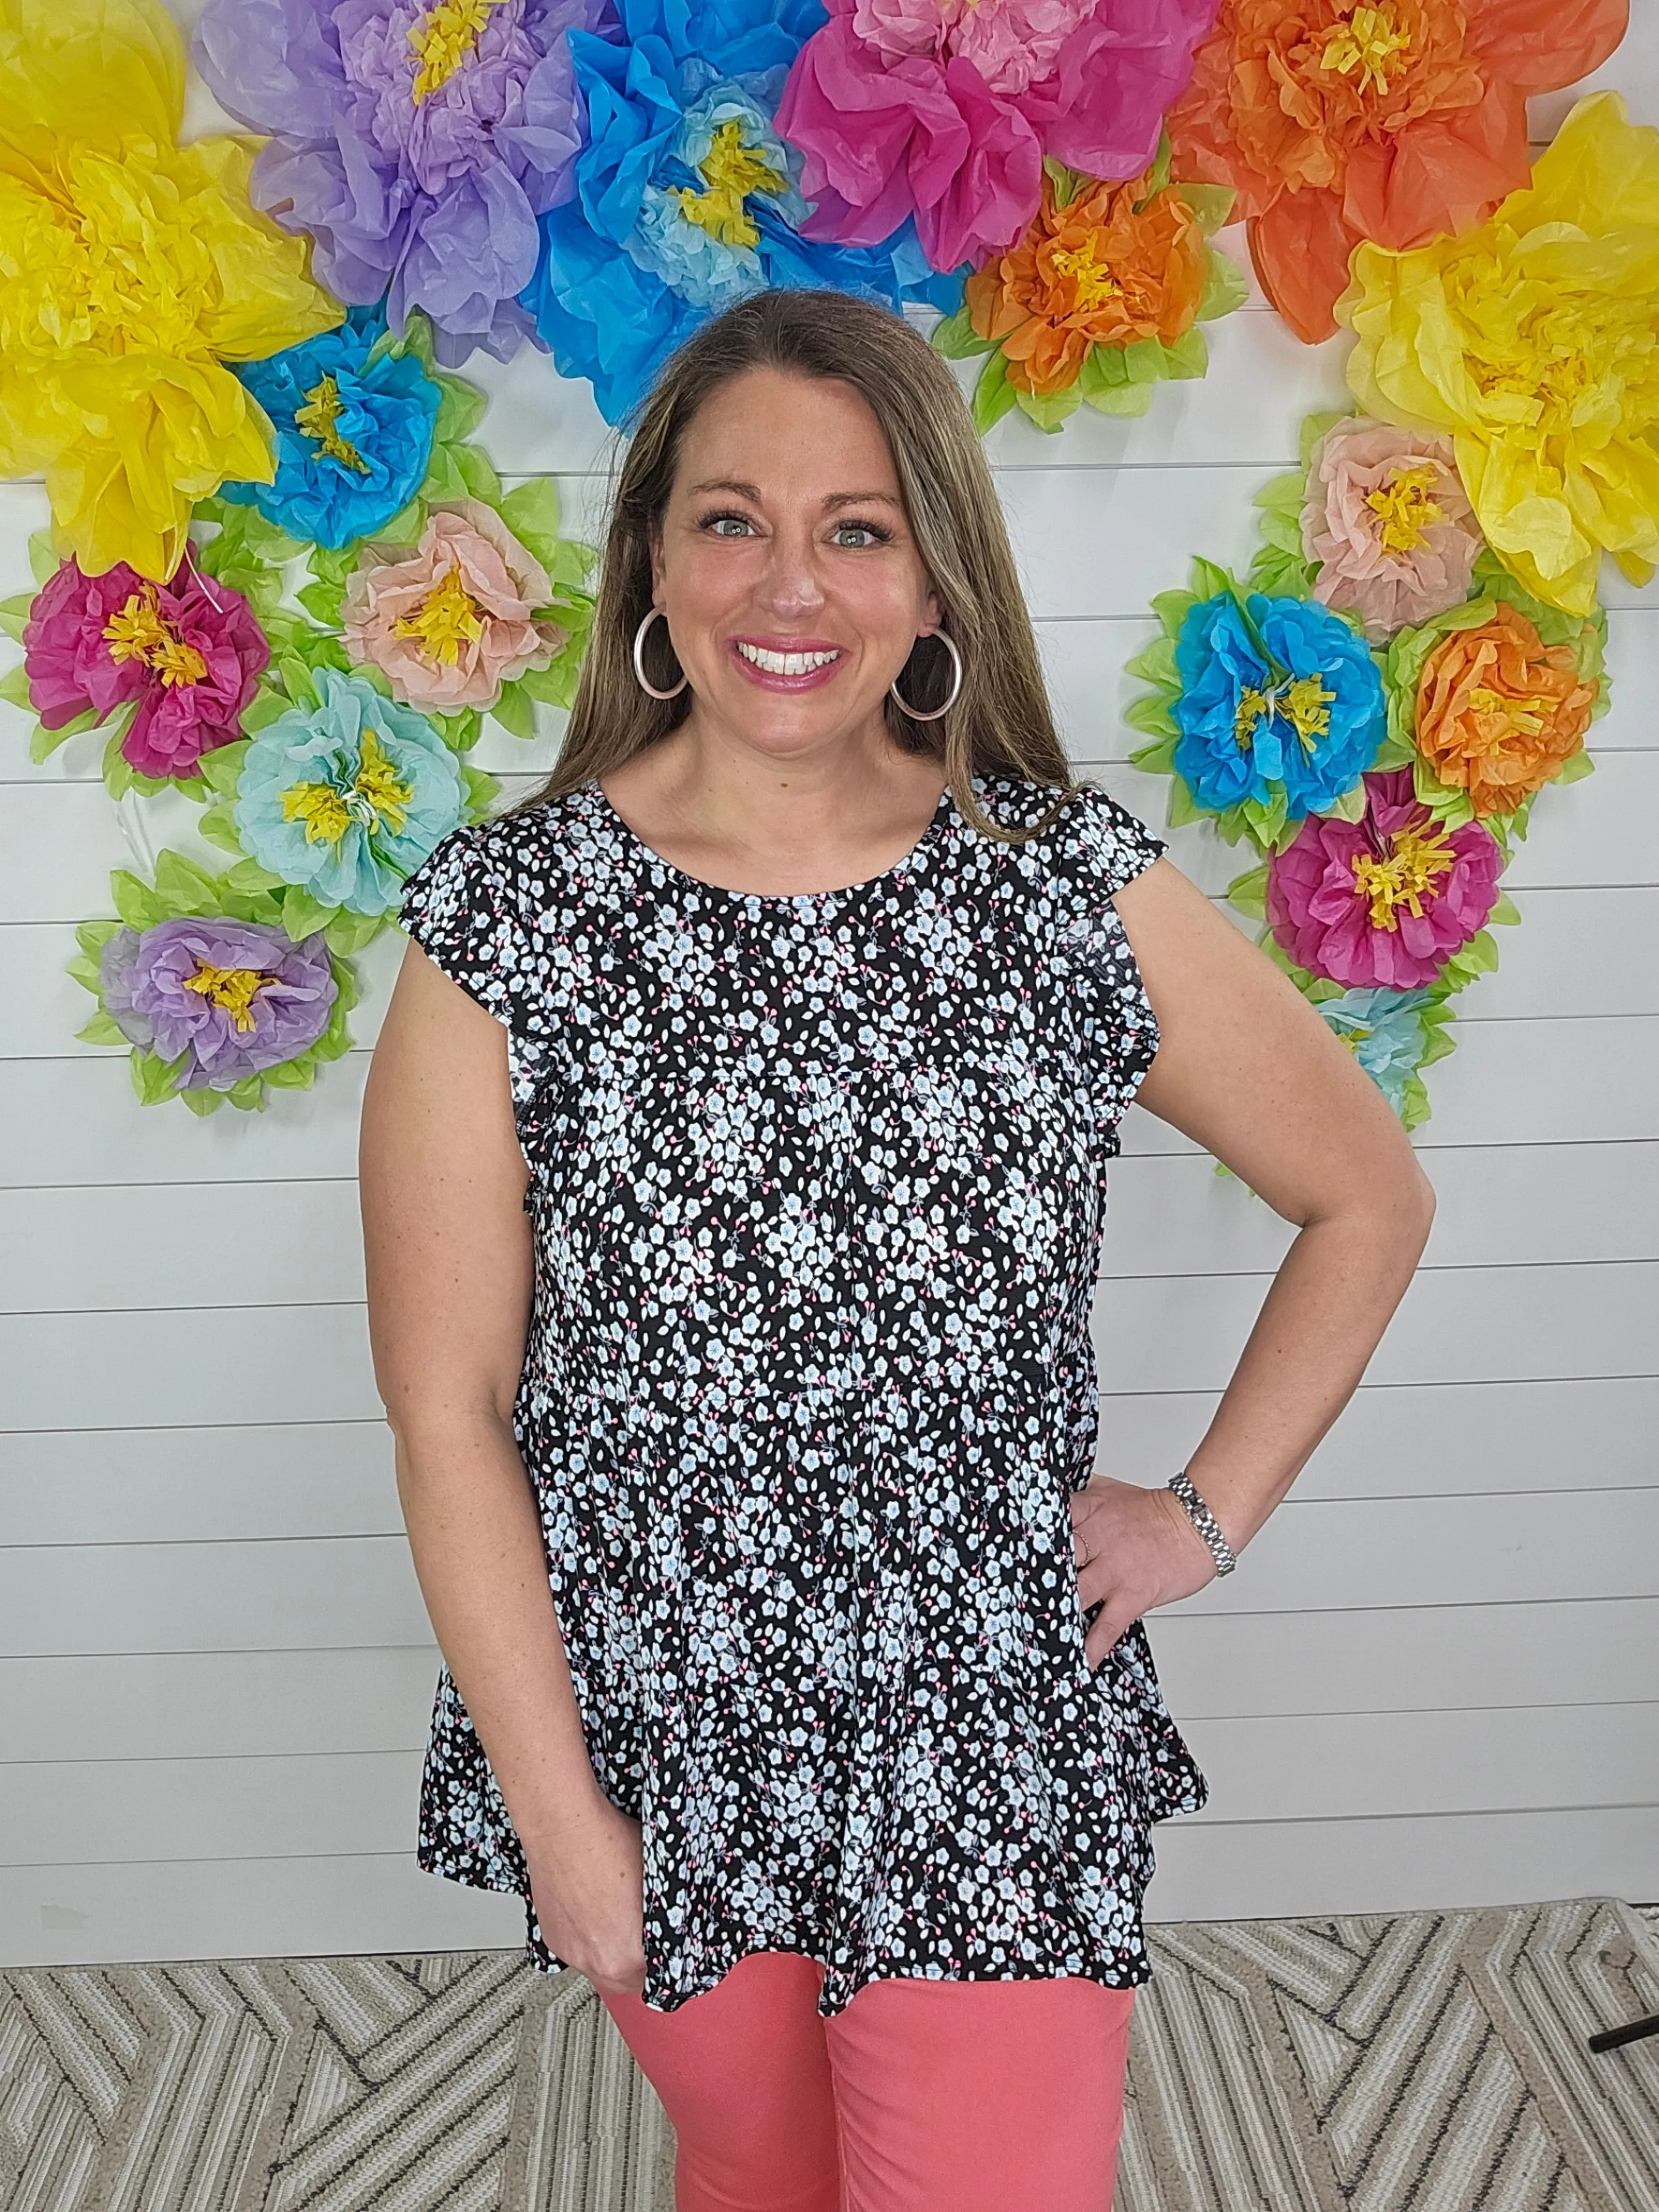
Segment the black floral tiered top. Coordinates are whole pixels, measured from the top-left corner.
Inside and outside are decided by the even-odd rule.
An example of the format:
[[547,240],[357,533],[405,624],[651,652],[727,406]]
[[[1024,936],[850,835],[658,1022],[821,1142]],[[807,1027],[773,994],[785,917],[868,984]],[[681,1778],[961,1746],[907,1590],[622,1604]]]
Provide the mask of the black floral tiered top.
[[[535,1298],[515,1418],[592,1762],[605,1793],[644,1825],[646,2002],[672,2011],[754,1950],[799,1951],[824,1965],[820,2012],[838,2013],[866,1980],[888,1978],[1149,1979],[1140,1918],[1153,1821],[1201,1806],[1206,1785],[1166,1711],[1140,1623],[1092,1674],[1085,1659],[1066,1498],[1091,1476],[1097,1410],[1089,1321],[1116,1127],[1158,1047],[1155,1018],[1111,896],[1166,848],[1104,793],[1082,791],[1027,844],[976,833],[946,795],[915,849],[874,880],[824,894],[759,896],[708,886],[658,859],[592,787],[511,818],[452,832],[406,885],[403,923],[434,961],[503,1023],[535,1243]],[[526,1894],[532,1958],[556,1968],[534,1918],[520,1842],[448,1672],[441,1676],[422,1792],[418,1863],[456,1881]],[[992,779],[975,786],[983,807],[1006,823],[1039,821],[1055,793]]]

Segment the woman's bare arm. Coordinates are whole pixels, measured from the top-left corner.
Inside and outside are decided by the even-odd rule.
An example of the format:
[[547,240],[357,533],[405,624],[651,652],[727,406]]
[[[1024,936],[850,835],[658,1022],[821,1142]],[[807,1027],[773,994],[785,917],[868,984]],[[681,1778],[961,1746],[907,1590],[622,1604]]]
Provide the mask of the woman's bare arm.
[[[1249,1541],[1279,1501],[1351,1396],[1411,1279],[1431,1229],[1435,1196],[1398,1120],[1376,1088],[1294,986],[1173,864],[1159,859],[1115,896],[1159,1024],[1160,1047],[1138,1093],[1139,1103],[1211,1152],[1299,1231],[1274,1279],[1210,1426],[1188,1463],[1193,1480],[1236,1552]],[[1172,1547],[1147,1512],[1121,1495],[1129,1486],[1099,1480],[1073,1501],[1081,1555],[1102,1563],[1079,1578],[1085,1605],[1107,1599],[1085,1648],[1097,1662],[1142,1609],[1188,1594],[1211,1578],[1214,1564],[1172,1492],[1149,1492],[1178,1542]]]
[[638,1830],[605,1800],[592,1771],[550,1591],[534,1497],[513,1433],[512,1415],[524,1354],[532,1276],[531,1228],[522,1206],[528,1173],[515,1136],[502,1027],[411,944],[374,1054],[362,1117],[361,1178],[371,1337],[377,1382],[395,1438],[398,1484],[416,1571],[434,1632],[524,1844],[544,1932],[554,1949],[607,1990],[641,1986]]

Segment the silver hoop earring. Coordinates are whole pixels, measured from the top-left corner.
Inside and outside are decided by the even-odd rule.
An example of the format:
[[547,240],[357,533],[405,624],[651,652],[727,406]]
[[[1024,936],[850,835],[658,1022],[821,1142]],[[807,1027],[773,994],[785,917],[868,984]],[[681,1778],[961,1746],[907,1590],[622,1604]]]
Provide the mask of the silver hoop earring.
[[689,679],[684,672],[678,684],[669,690],[660,690],[652,684],[646,674],[643,663],[643,648],[645,638],[653,622],[665,611],[660,607],[653,605],[638,626],[633,641],[633,662],[637,680],[641,689],[654,700],[664,701],[674,699],[686,688]]
[[896,678],[889,688],[889,695],[903,713],[913,720],[925,722],[942,718],[955,704],[961,693],[964,673],[963,658],[954,641],[947,632],[941,629],[928,634],[937,638],[948,652],[953,666],[953,679],[949,694],[940,708],[925,712],[915,708],[907,703],[898,691]]

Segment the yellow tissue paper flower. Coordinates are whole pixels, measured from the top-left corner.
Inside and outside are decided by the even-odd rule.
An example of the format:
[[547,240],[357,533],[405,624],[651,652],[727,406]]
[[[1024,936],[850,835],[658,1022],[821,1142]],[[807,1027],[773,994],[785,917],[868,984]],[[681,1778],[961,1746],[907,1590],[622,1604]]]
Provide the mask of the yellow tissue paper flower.
[[1611,550],[1631,580],[1646,583],[1659,559],[1659,131],[1631,125],[1620,95],[1605,92],[1580,100],[1535,166],[1530,187],[1509,196],[1484,225],[1408,252],[1360,245],[1336,313],[1359,340],[1348,364],[1348,380],[1365,411],[1410,428],[1450,434],[1459,471],[1486,538],[1523,585],[1542,600],[1577,615],[1594,611],[1601,553]]
[[307,247],[250,207],[246,179],[258,142],[220,136],[179,147],[186,62],[179,33],[156,0],[0,0],[0,476],[45,472],[58,548],[94,574],[125,561],[145,577],[166,582],[179,564],[191,505],[228,479],[270,482],[274,472],[270,423],[225,362],[258,359],[339,325],[344,312],[307,274]]

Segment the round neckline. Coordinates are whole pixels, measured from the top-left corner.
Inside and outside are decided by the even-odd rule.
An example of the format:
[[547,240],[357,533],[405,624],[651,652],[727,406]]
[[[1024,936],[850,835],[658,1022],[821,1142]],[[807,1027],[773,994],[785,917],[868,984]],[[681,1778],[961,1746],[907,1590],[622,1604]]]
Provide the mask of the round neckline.
[[848,898],[875,889],[912,867],[933,841],[954,807],[950,786],[945,786],[933,813],[915,844],[888,867],[874,876],[848,885],[819,890],[787,893],[764,893],[718,885],[677,866],[647,844],[618,812],[596,777],[586,787],[620,835],[651,866],[702,895],[750,904],[787,906]]

